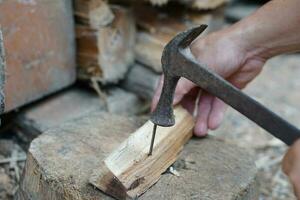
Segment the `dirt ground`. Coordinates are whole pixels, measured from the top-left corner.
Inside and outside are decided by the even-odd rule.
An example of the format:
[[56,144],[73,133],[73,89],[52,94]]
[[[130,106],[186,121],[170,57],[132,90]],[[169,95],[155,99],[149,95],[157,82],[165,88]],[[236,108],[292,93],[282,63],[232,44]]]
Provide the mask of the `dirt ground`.
[[[281,170],[281,160],[287,148],[284,144],[270,136],[269,134],[232,109],[228,109],[227,116],[221,128],[211,133],[223,139],[227,142],[246,148],[256,156],[256,164],[259,170],[260,192],[260,200],[291,200],[295,199],[291,187],[287,178],[283,174]],[[300,124],[300,93],[298,92],[300,87],[300,81],[299,77],[300,71],[300,55],[295,54],[293,55],[286,55],[277,57],[269,61],[261,74],[245,91],[271,109],[297,126]],[[18,187],[18,183],[24,162],[25,151],[20,147],[25,145],[20,143],[20,134],[10,130],[0,134],[0,199],[7,200],[12,199]]]

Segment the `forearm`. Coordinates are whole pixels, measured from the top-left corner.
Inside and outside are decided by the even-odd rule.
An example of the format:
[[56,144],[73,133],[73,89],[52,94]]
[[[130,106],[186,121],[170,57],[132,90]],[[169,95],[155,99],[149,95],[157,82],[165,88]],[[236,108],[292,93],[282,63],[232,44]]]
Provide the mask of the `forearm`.
[[249,57],[258,56],[267,59],[278,54],[299,51],[300,49],[300,0],[273,0],[268,3],[251,15],[223,31],[228,32],[232,38],[230,39],[237,41],[242,49],[247,51]]

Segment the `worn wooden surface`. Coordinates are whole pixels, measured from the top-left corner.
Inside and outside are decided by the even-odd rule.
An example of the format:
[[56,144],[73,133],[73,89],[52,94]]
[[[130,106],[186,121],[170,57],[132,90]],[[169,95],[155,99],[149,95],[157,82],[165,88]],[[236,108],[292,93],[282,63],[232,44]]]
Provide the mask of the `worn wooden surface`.
[[114,15],[114,20],[109,25],[94,29],[89,26],[83,24],[79,24],[76,26],[77,54],[77,59],[79,68],[78,72],[81,79],[88,79],[92,78],[105,84],[108,83],[115,83],[122,79],[130,66],[134,60],[134,49],[133,51],[135,40],[135,24],[131,12],[125,8],[117,6],[112,6],[111,8]]
[[0,22],[4,40],[4,46],[6,54],[6,64],[7,66],[5,71],[6,81],[4,85],[5,101],[5,111],[9,111],[69,85],[75,81],[75,50],[73,18],[71,0],[40,0],[30,1],[8,0],[2,0],[0,3]]
[[102,165],[95,169],[91,177],[90,181],[92,184],[106,193],[115,197],[118,199],[134,198],[139,196],[149,189],[152,185],[158,181],[162,173],[166,171],[168,167],[175,162],[179,152],[182,150],[184,144],[191,138],[194,124],[194,119],[186,110],[181,107],[177,107],[174,111],[176,122],[175,126],[171,127],[158,127],[157,129],[155,142],[153,148],[153,152],[151,156],[148,156],[150,143],[152,136],[153,123],[151,121],[147,121],[143,126],[129,136],[120,146],[110,153],[108,157],[103,161]]
[[[84,200],[94,200],[113,199],[87,183],[93,170],[100,166],[101,162],[134,131],[142,124],[139,120],[104,114],[94,113],[85,117],[63,125],[59,128],[49,130],[38,138],[33,141],[30,148],[18,195],[21,200],[48,200],[61,199]],[[212,138],[208,138],[200,140],[193,139],[186,145],[179,157],[174,166],[178,176],[168,173],[163,174],[159,182],[149,189],[140,199],[145,200],[162,199],[171,200],[176,199],[229,200],[236,199],[251,200],[256,199],[257,192],[256,187],[256,170],[251,156],[244,150],[217,140]]]

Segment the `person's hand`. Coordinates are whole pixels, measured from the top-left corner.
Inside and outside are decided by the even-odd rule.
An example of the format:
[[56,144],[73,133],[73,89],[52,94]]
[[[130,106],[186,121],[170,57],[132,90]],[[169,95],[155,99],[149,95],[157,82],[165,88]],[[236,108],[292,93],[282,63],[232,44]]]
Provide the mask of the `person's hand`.
[[[230,34],[226,29],[222,31],[216,32],[201,38],[196,39],[191,46],[191,51],[195,58],[208,66],[231,83],[238,88],[242,89],[259,74],[266,60],[257,56],[251,55],[250,50],[243,48],[243,42],[239,42],[235,36]],[[178,83],[174,97],[174,104],[180,103],[193,114],[195,108],[197,108],[196,113],[197,111],[196,124],[194,130],[195,136],[205,136],[209,129],[214,130],[220,125],[223,118],[226,106],[222,101],[203,91],[193,83],[187,79],[181,78]],[[155,93],[152,103],[152,110],[156,107],[161,93],[163,82],[163,76]]]
[[285,155],[285,156],[282,162],[282,168],[284,172],[289,178],[291,182],[293,185],[294,191],[297,198],[298,199],[300,199],[300,139],[298,139],[289,149]]

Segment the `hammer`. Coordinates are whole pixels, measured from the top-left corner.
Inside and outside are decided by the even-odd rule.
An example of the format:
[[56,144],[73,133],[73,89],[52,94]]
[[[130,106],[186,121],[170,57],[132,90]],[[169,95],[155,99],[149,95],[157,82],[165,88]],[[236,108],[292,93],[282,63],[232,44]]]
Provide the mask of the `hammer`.
[[252,98],[247,95],[217,74],[204,64],[196,60],[189,52],[189,46],[194,39],[206,29],[207,25],[201,25],[201,26],[190,29],[175,36],[165,47],[161,59],[164,76],[164,81],[161,95],[156,108],[153,112],[150,119],[154,124],[152,138],[149,153],[150,156],[152,153],[157,125],[165,127],[173,126],[175,122],[172,105],[175,89],[180,77],[183,77],[193,82],[204,90],[220,99],[267,131],[274,136],[288,145],[292,145],[294,141],[300,137],[300,130]]

